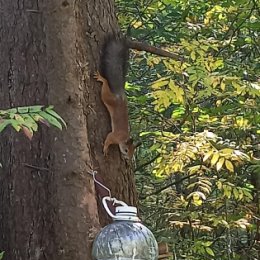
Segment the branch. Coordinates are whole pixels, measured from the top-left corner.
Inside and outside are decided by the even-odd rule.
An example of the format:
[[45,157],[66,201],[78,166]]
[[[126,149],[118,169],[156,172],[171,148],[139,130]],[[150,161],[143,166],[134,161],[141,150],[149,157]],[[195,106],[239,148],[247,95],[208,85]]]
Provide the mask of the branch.
[[160,155],[161,154],[157,154],[155,157],[141,165],[134,169],[134,172],[136,172],[150,164],[156,160]]
[[152,46],[146,43],[135,41],[128,39],[126,41],[129,48],[134,49],[140,51],[144,51],[152,53],[160,56],[167,57],[180,61],[182,61],[185,59],[177,54],[173,53],[172,53],[156,47],[154,46]]
[[168,184],[161,188],[145,196],[140,196],[140,199],[144,199],[150,196],[159,194],[159,193],[168,188],[174,185],[178,184],[191,177],[197,175],[197,173],[193,173],[195,174],[191,174],[180,179],[180,180],[173,182],[172,182],[169,184]]

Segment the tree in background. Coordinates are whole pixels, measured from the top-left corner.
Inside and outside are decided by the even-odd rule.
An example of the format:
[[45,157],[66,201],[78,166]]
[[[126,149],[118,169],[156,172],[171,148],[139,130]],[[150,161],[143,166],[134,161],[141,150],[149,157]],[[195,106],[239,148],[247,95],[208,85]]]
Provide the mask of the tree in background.
[[174,58],[164,58],[133,52],[130,74],[131,78],[128,88],[131,107],[132,128],[141,133],[143,144],[137,155],[136,175],[142,212],[146,222],[156,232],[158,241],[165,241],[172,245],[175,259],[259,259],[260,204],[259,195],[260,186],[259,139],[260,118],[259,53],[259,2],[252,0],[226,1],[177,1],[173,0],[155,1],[151,0],[137,1],[118,1],[118,14],[121,25],[133,38],[163,47],[174,54]]
[[100,86],[92,78],[99,65],[100,50],[107,32],[118,33],[119,29],[115,18],[113,1],[60,1],[56,0],[46,1],[1,1],[0,38],[1,63],[0,68],[1,81],[0,86],[0,99],[1,109],[24,106],[52,104],[66,122],[68,128],[61,132],[41,125],[31,142],[24,136],[18,134],[12,129],[8,128],[1,134],[0,153],[2,168],[0,168],[0,248],[5,251],[5,259],[91,259],[91,244],[97,232],[108,220],[103,210],[98,207],[92,177],[87,171],[97,170],[105,185],[112,189],[112,195],[133,205],[136,201],[135,187],[131,170],[120,157],[117,147],[112,148],[108,158],[104,159],[102,151],[102,143],[109,129],[109,117],[100,99]]

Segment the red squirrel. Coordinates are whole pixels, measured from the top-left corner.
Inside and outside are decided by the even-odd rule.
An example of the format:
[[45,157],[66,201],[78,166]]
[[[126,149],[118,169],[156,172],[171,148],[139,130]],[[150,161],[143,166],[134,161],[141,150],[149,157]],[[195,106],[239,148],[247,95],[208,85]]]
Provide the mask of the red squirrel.
[[127,99],[125,93],[125,77],[127,69],[128,53],[128,49],[124,40],[119,40],[112,38],[108,38],[103,48],[103,53],[101,59],[101,75],[98,71],[94,77],[97,81],[102,82],[101,98],[109,113],[110,114],[112,131],[107,136],[104,144],[103,151],[105,156],[107,155],[109,146],[112,144],[118,144],[121,152],[125,158],[130,160],[133,156],[136,145],[135,146],[129,132],[128,107]]

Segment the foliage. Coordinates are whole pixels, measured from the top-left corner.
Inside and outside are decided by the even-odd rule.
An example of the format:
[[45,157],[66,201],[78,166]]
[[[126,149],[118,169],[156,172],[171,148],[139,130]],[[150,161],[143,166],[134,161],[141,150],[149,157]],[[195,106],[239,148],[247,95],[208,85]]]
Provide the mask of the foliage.
[[0,110],[0,133],[10,124],[17,132],[22,131],[30,140],[33,136],[33,133],[38,130],[38,121],[48,126],[52,125],[53,126],[58,128],[61,130],[63,126],[66,126],[66,124],[62,118],[54,111],[52,106],[46,107],[37,105],[39,106],[32,106],[12,108],[7,110]]
[[[13,108],[5,110],[0,110],[0,133],[9,125],[18,132],[22,131],[25,135],[25,136],[31,140],[33,136],[34,132],[38,131],[38,123],[40,122],[48,126],[52,125],[53,126],[62,130],[63,126],[67,127],[65,121],[53,110],[53,106],[43,107],[45,106],[36,105],[34,106],[30,106]],[[5,252],[0,252],[0,258],[1,260]],[[2,167],[1,161],[0,163],[0,167]]]
[[148,0],[138,1],[117,1],[117,2],[119,20],[123,29],[131,33],[132,37],[154,44],[158,44],[166,49],[183,57],[183,61],[170,59],[133,51],[127,89],[129,98],[133,132],[143,140],[143,147],[138,151],[136,173],[143,215],[146,223],[155,231],[158,240],[165,241],[171,245],[176,259],[259,259],[260,217],[260,147],[259,143],[260,125],[260,53],[259,44],[260,12],[259,4],[256,0],[220,1],[171,0],[159,1]]

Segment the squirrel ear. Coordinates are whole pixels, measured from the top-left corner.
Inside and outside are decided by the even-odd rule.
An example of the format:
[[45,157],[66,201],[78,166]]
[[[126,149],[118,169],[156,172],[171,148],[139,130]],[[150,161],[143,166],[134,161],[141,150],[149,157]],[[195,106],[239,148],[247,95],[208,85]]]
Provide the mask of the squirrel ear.
[[127,145],[133,144],[133,139],[132,138],[128,138],[126,142]]

